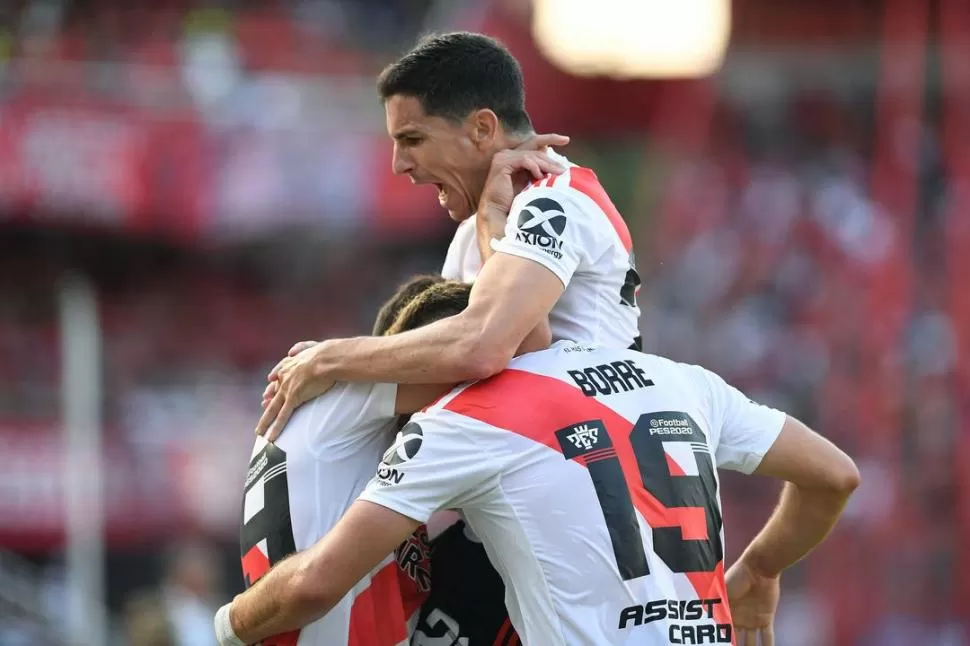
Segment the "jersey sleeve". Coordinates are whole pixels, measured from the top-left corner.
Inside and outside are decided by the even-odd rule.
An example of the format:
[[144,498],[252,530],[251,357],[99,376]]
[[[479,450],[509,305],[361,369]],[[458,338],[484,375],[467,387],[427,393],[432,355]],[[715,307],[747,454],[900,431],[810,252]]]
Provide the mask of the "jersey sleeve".
[[358,498],[381,505],[422,523],[426,522],[435,511],[446,508],[460,508],[471,504],[489,489],[496,470],[495,461],[485,458],[472,437],[472,433],[462,424],[460,415],[434,413],[426,415],[416,415],[399,433],[392,447],[384,454],[375,476]]
[[727,383],[719,375],[698,366],[694,366],[709,400],[712,424],[717,424],[721,430],[715,452],[716,460],[719,467],[749,474],[755,470],[780,433],[787,417],[784,412],[752,401],[740,391]]
[[531,187],[519,194],[513,202],[506,226],[505,237],[500,241],[493,241],[492,246],[495,251],[530,259],[551,270],[566,287],[578,269],[601,255],[607,243],[596,225],[603,215],[590,212],[565,189],[553,187]]
[[348,383],[342,382],[337,384],[327,393],[308,404],[306,412],[296,411],[306,416],[305,421],[315,429],[311,436],[315,448],[325,443],[330,444],[336,439],[344,438],[351,441],[354,432],[371,432],[378,424],[395,418],[396,399],[398,385],[391,383]]

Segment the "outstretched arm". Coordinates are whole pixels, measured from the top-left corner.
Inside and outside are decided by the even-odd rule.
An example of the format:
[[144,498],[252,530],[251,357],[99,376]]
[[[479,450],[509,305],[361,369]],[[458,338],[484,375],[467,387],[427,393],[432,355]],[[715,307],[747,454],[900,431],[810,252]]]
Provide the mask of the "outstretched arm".
[[504,369],[528,334],[545,319],[564,290],[564,285],[552,271],[531,260],[499,252],[484,267],[472,289],[468,308],[459,314],[408,332],[384,337],[359,337],[326,341],[282,362],[279,368],[279,388],[259,422],[257,433],[262,434],[269,428],[269,437],[276,437],[297,406],[328,388],[333,381],[374,381],[404,383],[454,383],[488,377]]
[[312,547],[280,562],[253,586],[218,611],[216,618],[216,631],[221,646],[257,643],[268,637],[301,628],[327,613],[360,580],[370,572],[416,529],[419,522],[380,505],[365,501],[356,501],[332,530]]
[[[391,463],[382,462],[375,476],[333,529],[311,548],[282,561],[249,589],[219,611],[216,622],[222,646],[252,643],[268,636],[298,628],[325,614],[353,587],[436,511],[442,508],[463,508],[493,489],[498,466],[495,460],[480,460],[479,441],[469,437],[468,425],[456,425],[429,414],[418,414],[398,435],[395,445],[389,452]],[[415,436],[422,438],[408,460],[396,459]]]
[[[264,411],[255,431],[271,440],[278,435],[296,407],[329,389],[336,380],[394,382],[403,384],[455,382],[488,377],[504,368],[517,349],[532,351],[546,347],[552,338],[547,316],[562,292],[571,272],[560,268],[558,273],[516,254],[483,254],[487,260],[472,292],[469,308],[462,314],[424,329],[393,336],[393,341],[361,337],[295,346],[270,374],[270,383],[264,393]],[[479,208],[482,214],[489,214],[495,229],[505,220],[523,175],[538,179],[565,169],[542,152],[547,146],[564,145],[569,138],[558,135],[536,135],[514,150],[495,155]]]

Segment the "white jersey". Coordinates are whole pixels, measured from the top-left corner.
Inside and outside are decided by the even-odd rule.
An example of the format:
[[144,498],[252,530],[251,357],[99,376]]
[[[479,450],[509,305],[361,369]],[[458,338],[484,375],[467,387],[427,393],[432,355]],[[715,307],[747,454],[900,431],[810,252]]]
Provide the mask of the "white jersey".
[[[639,343],[637,292],[641,283],[635,268],[630,231],[591,169],[576,166],[557,153],[549,152],[550,156],[568,168],[564,173],[537,181],[518,194],[513,202],[503,240],[492,242],[496,251],[530,259],[553,271],[566,289],[550,314],[550,326],[554,340],[567,340],[623,348]],[[443,277],[471,283],[481,268],[482,262],[476,239],[474,216],[460,224],[448,251],[442,271]]]
[[447,251],[441,274],[446,279],[467,283],[473,282],[482,268],[482,261],[476,238],[476,216],[474,215],[459,223],[454,236]]
[[637,352],[558,342],[547,350],[516,358],[506,371],[490,379],[456,388],[406,425],[361,497],[423,522],[439,508],[458,508],[485,545],[486,553],[504,580],[509,616],[523,643],[547,646],[587,644],[731,644],[733,637],[724,579],[722,523],[716,466],[751,473],[780,433],[785,413],[756,404],[708,370]]
[[[394,436],[396,384],[341,384],[296,410],[275,445],[258,438],[254,448],[246,480],[241,535],[242,562],[247,588],[287,555],[307,549],[328,533],[364,488]],[[325,617],[295,632],[262,641],[263,646],[307,646],[323,644],[363,646],[391,646],[407,641],[407,629],[396,564],[391,557],[356,585]]]

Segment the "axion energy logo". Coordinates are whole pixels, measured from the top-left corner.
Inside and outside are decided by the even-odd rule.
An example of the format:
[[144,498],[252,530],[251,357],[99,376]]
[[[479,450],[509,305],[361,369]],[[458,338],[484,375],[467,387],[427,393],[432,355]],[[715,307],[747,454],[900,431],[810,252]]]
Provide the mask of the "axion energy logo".
[[558,259],[562,257],[562,238],[566,225],[566,217],[561,205],[553,199],[547,198],[537,198],[526,205],[518,215],[516,240],[539,248]]

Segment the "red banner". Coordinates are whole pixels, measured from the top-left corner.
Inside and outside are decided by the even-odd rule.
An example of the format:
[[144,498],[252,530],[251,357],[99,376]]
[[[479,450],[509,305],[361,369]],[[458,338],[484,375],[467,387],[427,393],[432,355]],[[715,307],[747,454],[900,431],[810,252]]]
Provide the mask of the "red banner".
[[144,208],[144,182],[141,173],[147,156],[146,131],[133,116],[80,109],[41,108],[29,109],[14,107],[5,110],[0,125],[0,139],[3,143],[3,180],[0,184],[0,201],[14,208],[29,209],[39,217],[58,219],[81,216],[84,220],[114,226],[122,224],[126,215]]
[[385,135],[373,132],[340,133],[329,129],[261,129],[245,125],[215,125],[192,119],[164,120],[149,112],[107,105],[53,106],[43,102],[23,101],[0,107],[0,219],[17,218],[52,225],[68,223],[190,240],[198,237],[225,238],[257,235],[283,227],[317,228],[338,233],[366,228],[388,233],[421,230],[438,225],[442,216],[431,191],[414,189],[405,178],[393,177],[388,164],[390,143]]
[[[61,430],[47,425],[5,423],[0,435],[4,464],[0,472],[0,547],[27,552],[43,552],[63,544],[65,533],[65,513],[66,459]],[[165,494],[170,476],[165,470],[138,463],[131,452],[109,441],[103,453],[103,510],[106,535],[110,543],[123,543],[164,534],[185,524],[185,517],[177,512],[176,498]]]
[[[246,430],[228,432],[203,424],[177,436],[154,435],[149,426],[140,433],[128,433],[131,445],[108,438],[102,453],[102,502],[105,539],[113,546],[180,535],[187,530],[228,537],[238,534],[243,486],[253,438]],[[43,554],[64,545],[66,527],[65,494],[69,456],[65,452],[63,429],[56,423],[1,423],[0,444],[3,463],[0,473],[0,548]],[[237,420],[230,420],[229,427],[249,429]]]

